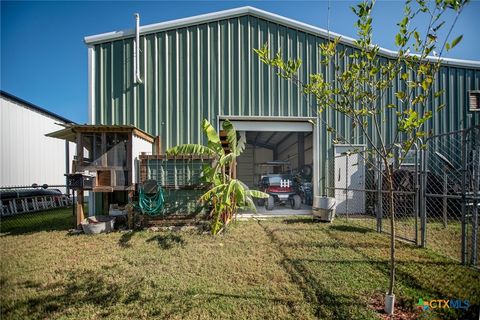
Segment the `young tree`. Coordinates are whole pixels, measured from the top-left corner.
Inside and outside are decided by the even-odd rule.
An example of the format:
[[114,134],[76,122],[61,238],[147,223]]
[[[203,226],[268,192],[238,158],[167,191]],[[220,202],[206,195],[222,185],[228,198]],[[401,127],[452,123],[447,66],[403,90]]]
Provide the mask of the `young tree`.
[[[442,63],[441,55],[456,46],[461,40],[462,35],[448,42],[453,28],[467,0],[437,0],[433,2],[418,0],[414,3],[409,0],[405,2],[403,18],[398,24],[399,30],[395,37],[398,53],[395,58],[387,58],[381,54],[379,47],[372,43],[372,12],[375,2],[366,0],[351,8],[358,19],[355,24],[358,36],[354,44],[356,48],[352,51],[338,49],[339,37],[320,45],[321,60],[318,62],[325,67],[326,72],[333,70],[335,80],[329,83],[327,75],[323,73],[311,74],[305,82],[297,76],[302,61],[298,59],[283,60],[280,51],[272,56],[267,43],[255,51],[262,62],[276,69],[278,76],[291,81],[300,87],[305,95],[314,95],[319,115],[327,108],[349,119],[356,134],[363,137],[367,142],[368,155],[363,158],[376,170],[380,170],[386,185],[390,223],[390,280],[386,302],[386,313],[393,314],[395,275],[395,231],[394,176],[395,167],[392,160],[396,150],[400,150],[402,155],[397,166],[401,163],[408,152],[417,143],[421,144],[421,138],[427,135],[423,125],[434,115],[430,107],[442,94],[441,90],[434,93],[434,82]],[[343,137],[341,132],[325,123],[328,131],[334,135],[335,142],[351,144],[351,137]],[[423,34],[413,25],[412,21],[426,17],[428,24]],[[385,123],[386,116],[392,112],[396,114],[396,125]],[[454,11],[454,18],[447,23],[445,16],[448,11]],[[384,104],[385,98],[388,94],[394,95],[393,103]],[[388,140],[387,131],[394,130],[394,139]],[[345,61],[345,67],[340,67],[339,60]],[[373,159],[381,159],[381,166]],[[440,105],[436,110],[441,110],[446,105]]]

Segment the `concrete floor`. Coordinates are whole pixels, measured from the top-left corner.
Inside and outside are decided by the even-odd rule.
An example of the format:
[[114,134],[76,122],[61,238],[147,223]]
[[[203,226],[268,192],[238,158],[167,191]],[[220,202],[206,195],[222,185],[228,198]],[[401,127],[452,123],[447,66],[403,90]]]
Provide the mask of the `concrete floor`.
[[266,210],[265,206],[257,206],[257,212],[255,213],[251,211],[244,211],[238,213],[237,218],[241,219],[258,218],[263,218],[282,217],[289,216],[308,215],[312,215],[312,207],[304,204],[302,204],[301,209],[297,210],[292,209],[290,205],[276,205],[273,210]]

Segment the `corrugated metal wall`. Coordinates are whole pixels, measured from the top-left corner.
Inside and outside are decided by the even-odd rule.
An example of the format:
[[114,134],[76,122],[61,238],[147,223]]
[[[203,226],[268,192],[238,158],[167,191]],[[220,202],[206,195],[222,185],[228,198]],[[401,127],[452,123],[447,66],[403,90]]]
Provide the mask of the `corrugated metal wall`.
[[[61,121],[42,114],[24,106],[21,103],[2,97],[0,99],[0,144],[1,148],[0,155],[0,186],[26,186],[34,184],[65,185],[66,161],[66,141],[48,137],[44,135],[63,128],[56,124]],[[75,153],[75,144],[69,142],[69,164],[71,164]],[[60,188],[62,192],[66,192],[65,188]]]
[[[215,124],[218,115],[267,116],[316,116],[313,98],[304,96],[298,88],[290,82],[278,78],[274,71],[260,62],[252,50],[268,42],[273,53],[281,48],[284,57],[302,58],[303,63],[299,71],[301,80],[306,81],[309,74],[321,71],[333,82],[333,65],[327,70],[320,70],[318,45],[326,39],[305,32],[287,27],[249,15],[141,36],[141,73],[144,84],[133,84],[133,38],[98,44],[94,47],[94,90],[93,123],[98,124],[132,124],[152,134],[162,136],[162,147],[167,148],[180,143],[191,143],[202,142],[204,138],[200,127],[201,119],[206,118]],[[480,89],[480,69],[472,69],[450,66],[443,67],[435,84],[437,90],[445,89],[440,102],[448,105],[427,124],[427,130],[436,133],[451,131],[467,127],[467,90]],[[365,143],[364,138],[352,129],[350,121],[330,111],[322,113],[319,125],[324,126],[323,121],[335,128],[353,143]],[[331,152],[331,136],[321,127],[319,133],[320,156],[320,172],[326,172],[327,155]],[[385,115],[382,125],[390,129],[387,133],[393,133],[396,125],[394,110]],[[390,94],[384,96],[384,104],[397,103],[393,93],[397,84]],[[480,113],[475,113],[472,122],[480,124]],[[349,63],[347,55],[341,62],[337,57],[342,68]],[[386,136],[386,142],[392,137]]]

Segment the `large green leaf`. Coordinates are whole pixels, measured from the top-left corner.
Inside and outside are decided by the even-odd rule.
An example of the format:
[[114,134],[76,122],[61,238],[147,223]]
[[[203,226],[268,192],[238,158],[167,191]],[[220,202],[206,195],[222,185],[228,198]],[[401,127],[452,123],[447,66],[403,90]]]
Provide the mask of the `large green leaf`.
[[257,198],[269,198],[269,195],[266,193],[256,190],[248,190],[247,193],[250,196]]
[[239,138],[237,144],[236,149],[236,156],[238,157],[244,151],[246,144],[246,136],[244,131],[243,134],[240,135],[240,140]]
[[205,193],[200,197],[200,200],[205,201],[210,201],[213,195],[221,195],[224,191],[227,186],[227,184],[222,184],[212,188]]
[[256,211],[256,207],[254,203],[252,198],[247,196],[245,199],[245,202],[244,207],[246,207],[253,210],[255,213]]
[[230,153],[226,155],[221,157],[219,161],[219,165],[221,166],[225,166],[227,164],[231,163],[236,157],[237,156],[233,153]]
[[223,202],[228,205],[232,204],[231,203],[231,196],[234,195],[235,195],[237,181],[235,179],[231,179],[233,180],[229,181],[228,186],[226,189],[226,192],[224,192],[223,197]]
[[208,145],[211,149],[215,150],[218,155],[218,157],[220,157],[224,155],[224,151],[222,147],[220,139],[217,133],[213,127],[208,120],[204,119],[202,125],[203,130],[207,137],[208,141]]
[[214,156],[218,157],[218,155],[216,151],[208,147],[202,145],[196,144],[186,144],[182,145],[176,146],[167,150],[166,153],[169,155],[201,155]]
[[233,124],[232,124],[228,119],[224,121],[222,126],[224,131],[227,133],[227,140],[229,144],[230,149],[232,154],[237,154],[237,136],[236,131]]

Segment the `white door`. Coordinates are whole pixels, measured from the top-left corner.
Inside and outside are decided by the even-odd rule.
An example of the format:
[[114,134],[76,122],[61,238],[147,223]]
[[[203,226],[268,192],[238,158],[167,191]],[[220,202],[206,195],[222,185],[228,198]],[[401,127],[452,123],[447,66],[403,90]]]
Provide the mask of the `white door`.
[[336,209],[336,214],[365,214],[365,184],[365,161],[363,157],[365,146],[361,145],[349,146],[351,145],[334,145],[334,176],[335,196],[337,204]]

